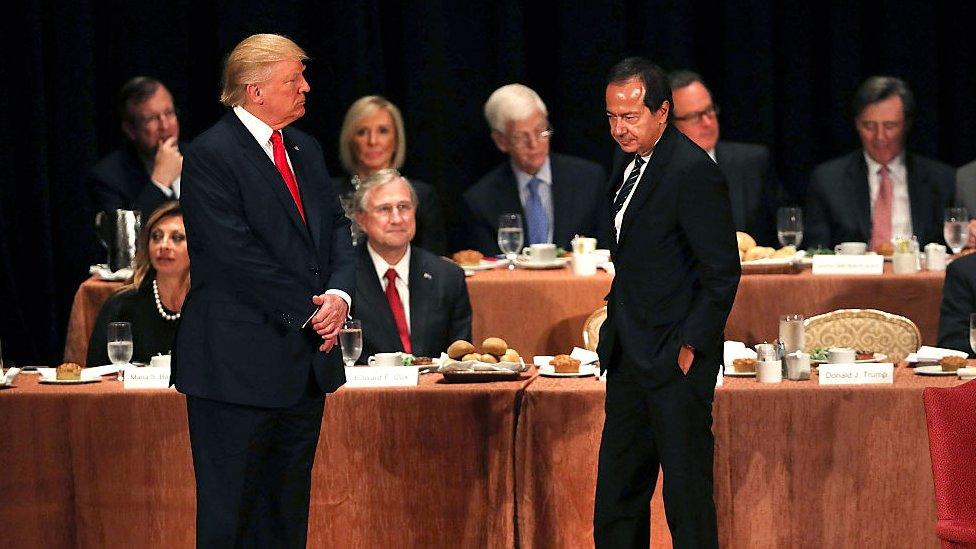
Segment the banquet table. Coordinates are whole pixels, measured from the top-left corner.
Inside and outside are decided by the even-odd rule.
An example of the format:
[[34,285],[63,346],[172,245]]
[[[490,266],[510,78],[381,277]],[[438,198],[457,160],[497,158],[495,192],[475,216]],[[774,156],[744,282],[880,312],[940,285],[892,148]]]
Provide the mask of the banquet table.
[[[887,263],[885,275],[813,275],[808,268],[796,274],[747,274],[742,276],[726,329],[726,338],[751,344],[775,339],[778,335],[778,316],[787,313],[800,313],[807,317],[841,308],[873,308],[908,317],[919,326],[924,344],[936,344],[944,273],[926,271],[910,274],[892,274]],[[588,315],[601,306],[613,277],[602,270],[592,276],[576,276],[567,268],[550,270],[495,269],[478,272],[467,279],[473,313],[472,330],[475,344],[490,336],[501,337],[524,356],[547,355],[570,351],[573,345],[582,346],[582,326]],[[64,359],[84,365],[91,331],[100,306],[122,284],[91,278],[82,283],[75,296],[68,325]]]
[[[936,516],[922,392],[924,386],[953,386],[961,383],[956,376],[926,377],[914,375],[909,367],[898,366],[894,385],[821,386],[814,380],[761,385],[752,378],[727,378],[716,391],[713,408],[715,443],[715,497],[721,546],[726,548],[783,547],[939,547],[934,531]],[[516,443],[517,529],[520,547],[577,547],[592,537],[592,513],[605,384],[590,378],[538,378],[526,389],[521,408]],[[652,539],[670,546],[659,495],[652,503]]]
[[[313,475],[308,544],[313,547],[398,547],[406,543],[419,547],[512,547],[514,543],[514,436],[518,402],[531,377],[526,373],[517,381],[471,384],[445,384],[439,375],[421,376],[420,386],[404,388],[342,389],[328,397]],[[0,391],[0,521],[5,547],[193,547],[195,503],[184,396],[172,390],[123,390],[120,383],[105,377],[100,383],[77,385],[39,385],[37,376],[21,374],[13,388]]]

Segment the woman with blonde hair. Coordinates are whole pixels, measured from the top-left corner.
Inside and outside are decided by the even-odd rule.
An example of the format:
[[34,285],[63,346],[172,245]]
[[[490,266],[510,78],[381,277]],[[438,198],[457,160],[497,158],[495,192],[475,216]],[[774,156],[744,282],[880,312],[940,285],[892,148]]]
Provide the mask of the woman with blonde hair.
[[89,342],[86,366],[97,366],[111,364],[107,354],[106,332],[109,322],[125,321],[132,323],[133,347],[133,361],[148,363],[150,358],[158,353],[169,354],[172,347],[183,303],[190,286],[189,260],[182,214],[178,202],[172,201],[163,204],[151,214],[139,235],[133,276],[129,283],[108,299],[101,308]]
[[[373,174],[383,169],[391,168],[399,170],[405,162],[406,138],[401,112],[392,102],[378,95],[369,95],[356,100],[347,111],[340,133],[339,158],[349,176],[333,178],[333,185],[340,195],[347,213],[351,214],[351,198],[360,183]],[[418,194],[418,205],[416,213],[417,229],[413,244],[442,256],[447,250],[446,234],[440,202],[433,186],[413,178],[408,178]]]

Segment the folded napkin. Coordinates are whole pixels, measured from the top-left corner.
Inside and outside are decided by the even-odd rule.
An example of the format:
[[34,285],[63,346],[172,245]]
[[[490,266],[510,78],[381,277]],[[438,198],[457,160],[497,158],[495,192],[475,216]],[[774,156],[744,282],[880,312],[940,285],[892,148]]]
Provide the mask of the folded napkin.
[[950,349],[927,346],[921,346],[916,353],[909,354],[905,359],[908,362],[937,362],[941,359],[947,356],[957,356],[967,358],[969,353],[956,350]]
[[723,358],[723,363],[726,368],[733,368],[733,361],[738,358],[746,358],[757,359],[757,354],[755,350],[746,347],[744,343],[736,341],[724,341]]
[[96,265],[91,265],[89,269],[89,273],[98,277],[99,279],[113,281],[123,281],[132,277],[133,272],[131,268],[126,267],[122,268],[117,271],[112,272],[106,264],[98,264]]
[[15,367],[11,367],[4,373],[0,377],[0,386],[12,385],[15,379],[20,372],[20,368]]
[[[104,375],[118,373],[119,367],[114,365],[106,365],[108,366],[103,366],[87,368],[82,368],[80,376],[81,380],[89,380],[96,379]],[[43,380],[56,380],[56,368],[42,368],[40,367],[36,369]]]
[[963,368],[958,368],[957,373],[958,377],[962,380],[967,380],[976,379],[976,367],[967,367]]

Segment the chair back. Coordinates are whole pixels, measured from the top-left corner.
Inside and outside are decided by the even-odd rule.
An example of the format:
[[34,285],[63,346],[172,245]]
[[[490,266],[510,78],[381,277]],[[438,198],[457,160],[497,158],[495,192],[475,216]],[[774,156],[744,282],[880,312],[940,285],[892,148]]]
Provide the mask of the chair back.
[[976,422],[976,379],[959,386],[950,388],[929,387],[924,389],[923,395],[935,492],[937,515],[936,533],[944,541],[943,546],[958,547],[976,547],[976,430],[973,426]]
[[916,351],[921,346],[921,334],[914,322],[905,317],[873,309],[841,309],[808,318],[804,323],[805,351],[809,352],[812,348],[837,347],[850,347],[864,351],[885,353],[892,362],[903,360],[908,354]]
[[599,341],[599,335],[600,329],[607,315],[607,310],[606,306],[602,306],[595,311],[585,320],[583,328],[583,338],[584,346],[587,350],[596,351]]

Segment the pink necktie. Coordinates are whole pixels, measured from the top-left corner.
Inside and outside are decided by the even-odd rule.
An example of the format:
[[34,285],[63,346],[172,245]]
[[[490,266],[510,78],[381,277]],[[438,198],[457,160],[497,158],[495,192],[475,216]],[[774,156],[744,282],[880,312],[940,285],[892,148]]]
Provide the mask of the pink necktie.
[[412,348],[406,320],[405,313],[395,282],[397,277],[397,273],[394,268],[390,268],[386,271],[385,276],[388,282],[386,290],[386,296],[392,311],[394,319],[403,348],[404,352],[408,353],[412,353]]
[[305,222],[305,216],[302,202],[297,183],[288,163],[280,131],[276,130],[272,132],[271,140],[273,147],[273,152],[274,162],[286,185],[291,195],[302,218]]
[[892,236],[892,184],[887,166],[882,165],[878,172],[880,176],[880,183],[878,192],[874,203],[872,217],[871,249],[876,250],[883,244],[889,244]]

